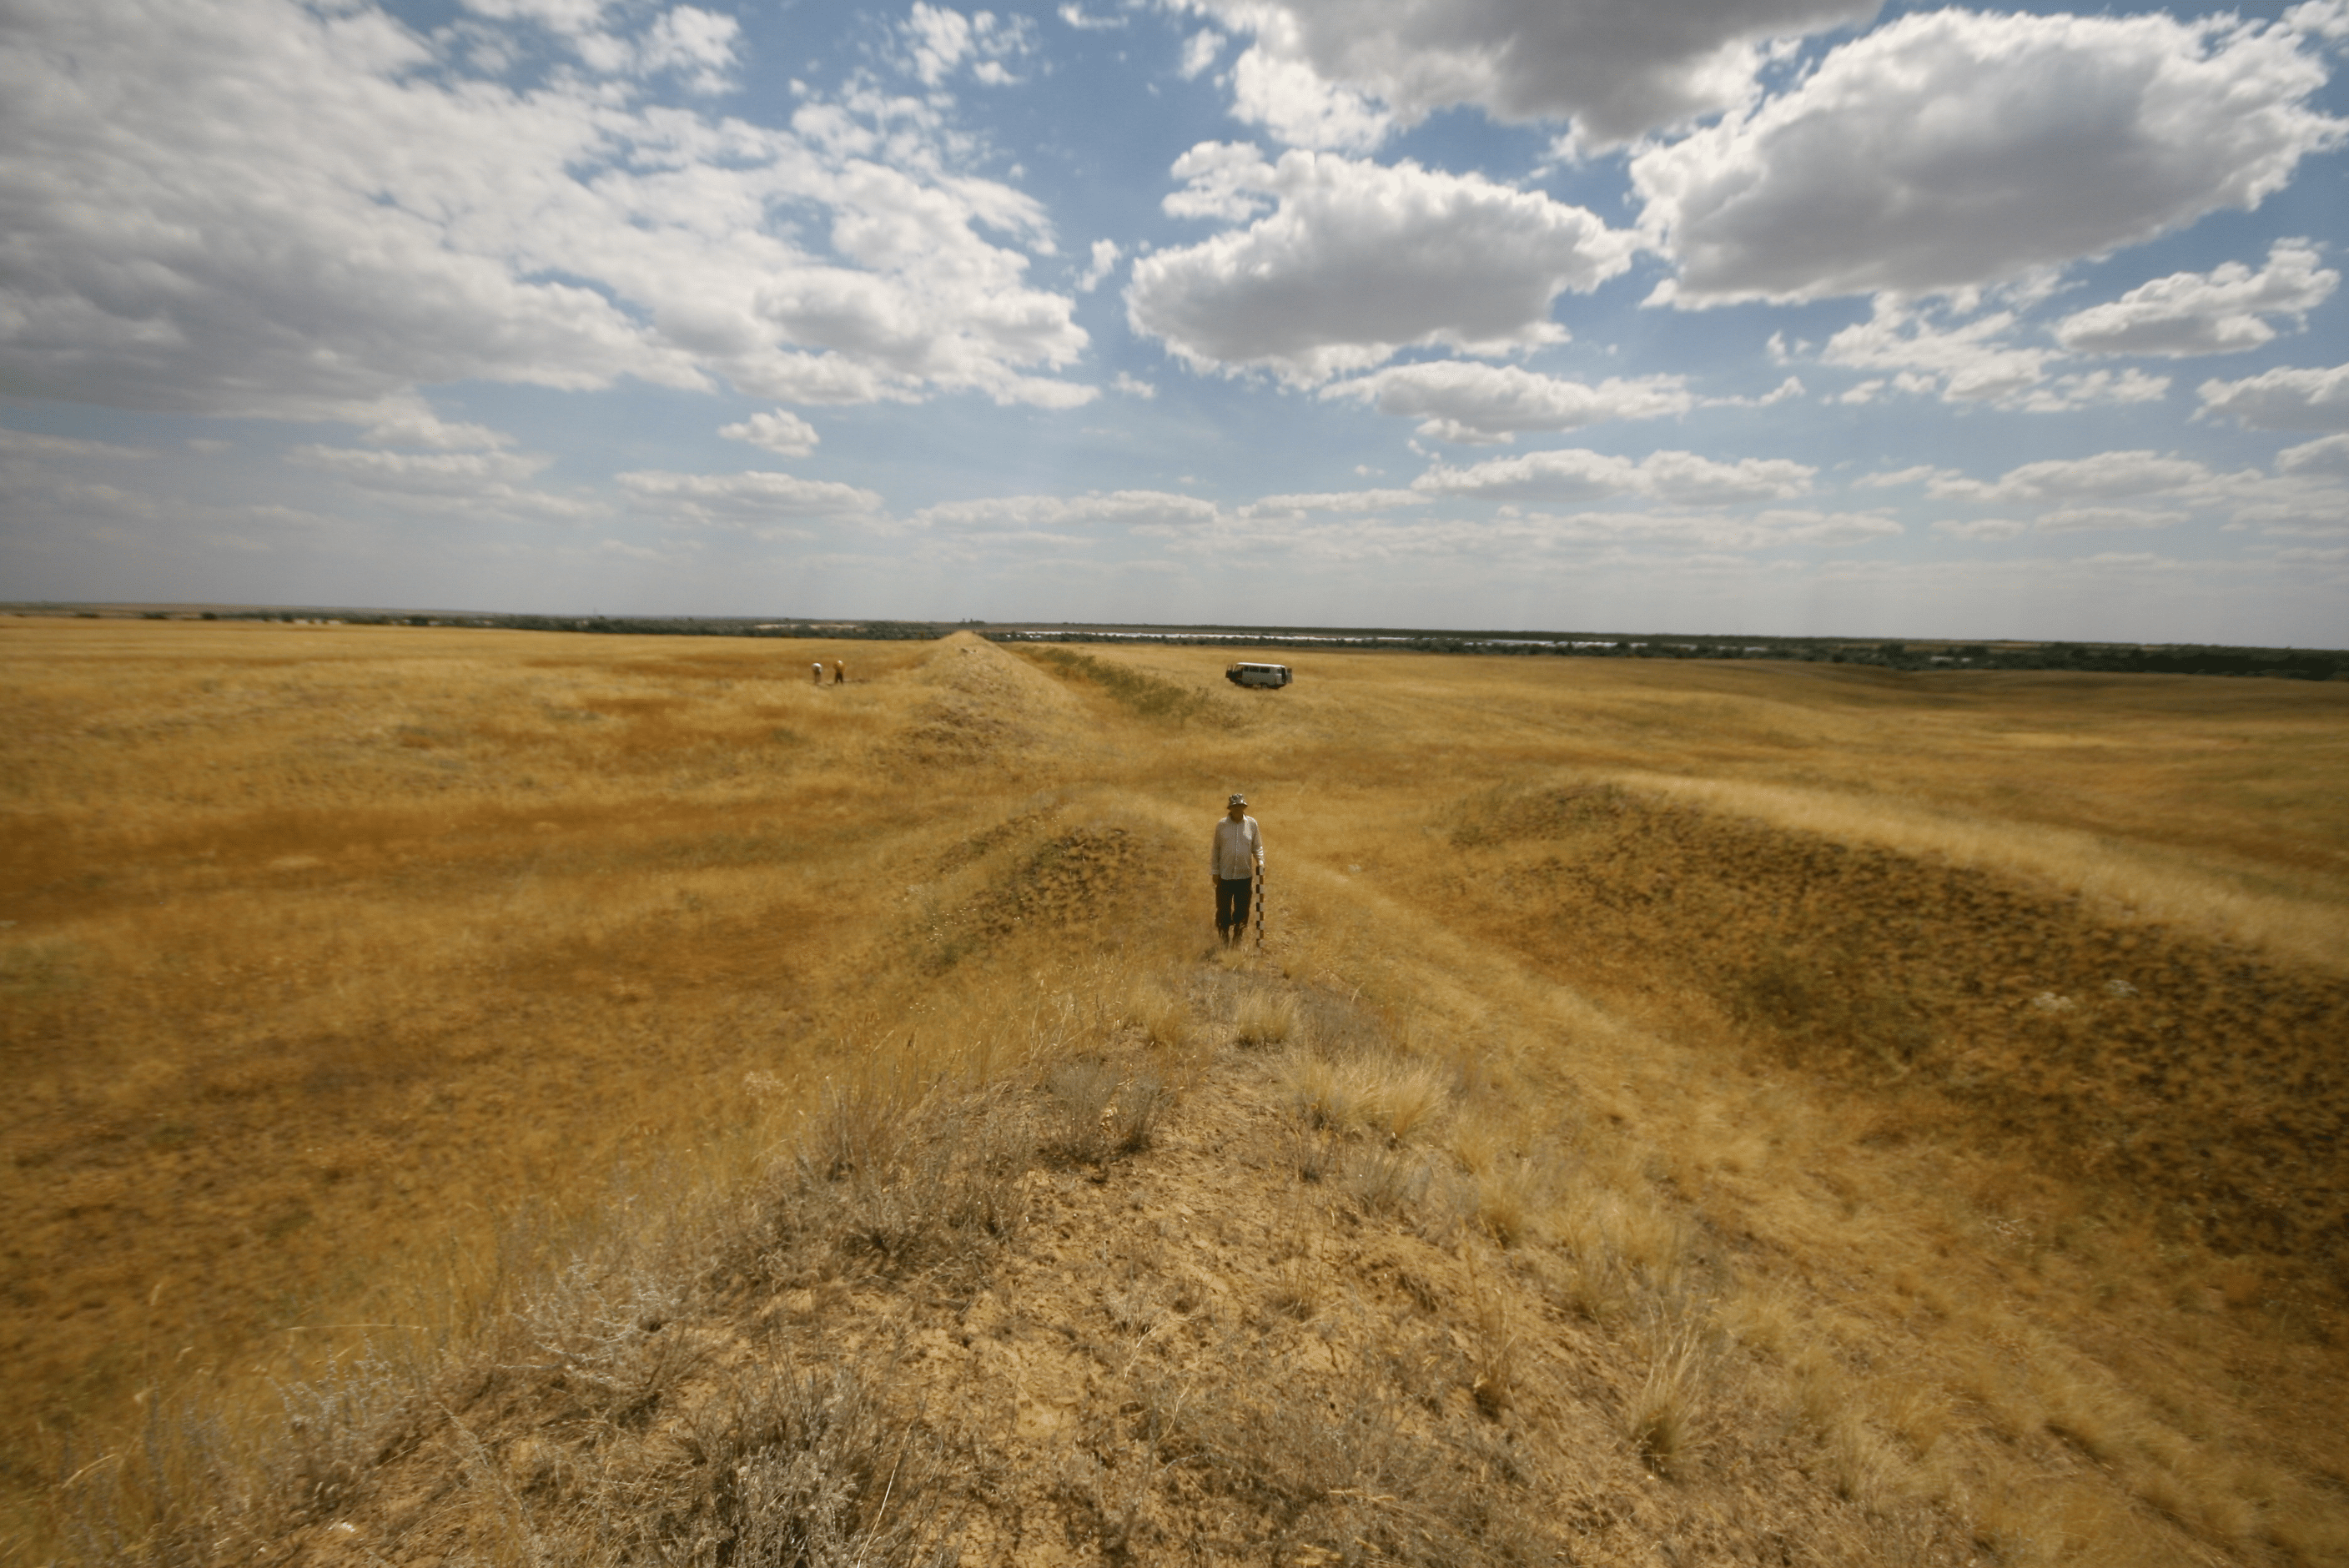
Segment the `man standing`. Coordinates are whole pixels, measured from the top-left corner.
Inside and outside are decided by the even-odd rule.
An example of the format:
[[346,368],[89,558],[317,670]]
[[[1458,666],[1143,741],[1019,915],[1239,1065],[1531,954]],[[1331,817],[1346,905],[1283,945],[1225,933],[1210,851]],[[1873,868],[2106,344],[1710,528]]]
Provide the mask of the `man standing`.
[[1226,818],[1216,824],[1211,843],[1211,867],[1216,888],[1216,924],[1220,939],[1227,946],[1242,940],[1248,921],[1252,879],[1262,869],[1264,857],[1262,836],[1257,820],[1246,813],[1247,802],[1242,793],[1230,795]]

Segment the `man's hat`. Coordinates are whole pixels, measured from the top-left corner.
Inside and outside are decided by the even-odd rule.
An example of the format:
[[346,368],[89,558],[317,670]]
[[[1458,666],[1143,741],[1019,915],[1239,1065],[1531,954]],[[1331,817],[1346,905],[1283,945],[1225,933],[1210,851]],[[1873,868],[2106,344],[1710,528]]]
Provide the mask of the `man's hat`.
[[1234,792],[1228,799],[1227,805],[1245,807],[1247,803],[1243,794]]

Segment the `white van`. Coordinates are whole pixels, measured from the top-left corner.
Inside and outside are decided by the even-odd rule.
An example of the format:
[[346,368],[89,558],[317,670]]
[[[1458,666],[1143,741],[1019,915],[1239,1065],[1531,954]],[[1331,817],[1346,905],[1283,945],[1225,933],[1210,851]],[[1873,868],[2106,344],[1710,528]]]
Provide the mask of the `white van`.
[[1237,663],[1226,668],[1226,678],[1234,685],[1244,686],[1278,687],[1289,685],[1291,678],[1291,669],[1286,665],[1257,663]]

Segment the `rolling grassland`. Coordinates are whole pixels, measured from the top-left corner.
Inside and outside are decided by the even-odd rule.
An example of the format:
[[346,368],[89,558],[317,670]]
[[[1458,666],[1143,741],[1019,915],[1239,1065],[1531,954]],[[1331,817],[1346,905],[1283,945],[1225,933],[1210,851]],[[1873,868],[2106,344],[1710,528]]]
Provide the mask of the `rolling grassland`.
[[[2349,1560],[2349,1228],[2341,1139],[2349,1112],[2349,689],[2305,683],[1318,654],[1286,692],[1224,688],[1224,650],[755,643],[415,629],[0,621],[0,998],[14,1097],[5,1124],[7,1553],[23,1561],[383,1563],[2324,1563]],[[1234,787],[1267,827],[1273,911],[1263,951],[1213,952],[1200,841]],[[840,655],[852,684],[812,686],[806,661]]]

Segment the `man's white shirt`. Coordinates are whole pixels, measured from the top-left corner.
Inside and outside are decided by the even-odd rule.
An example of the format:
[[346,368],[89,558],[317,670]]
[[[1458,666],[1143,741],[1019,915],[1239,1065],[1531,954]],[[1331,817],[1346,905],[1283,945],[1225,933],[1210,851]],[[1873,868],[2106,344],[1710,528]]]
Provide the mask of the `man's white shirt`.
[[1212,843],[1211,861],[1216,875],[1226,880],[1252,878],[1264,861],[1262,837],[1257,820],[1249,815],[1236,823],[1226,816],[1216,823]]

